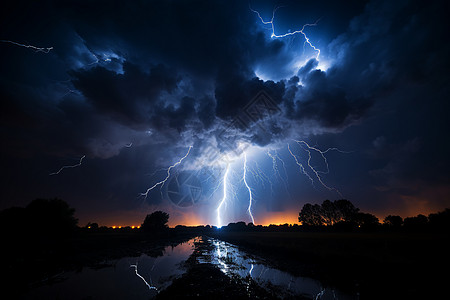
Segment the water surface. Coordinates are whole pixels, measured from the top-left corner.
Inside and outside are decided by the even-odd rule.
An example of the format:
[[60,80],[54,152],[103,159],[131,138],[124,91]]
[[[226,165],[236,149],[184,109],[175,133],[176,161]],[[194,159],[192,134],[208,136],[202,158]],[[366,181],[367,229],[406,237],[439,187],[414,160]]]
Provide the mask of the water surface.
[[335,300],[358,299],[357,295],[350,295],[333,288],[326,287],[316,280],[305,277],[297,277],[272,267],[261,258],[249,254],[232,244],[216,239],[204,236],[195,238],[176,246],[165,247],[162,256],[154,257],[144,254],[137,257],[125,257],[105,262],[96,268],[86,267],[78,272],[73,271],[60,274],[57,283],[41,286],[30,291],[25,295],[25,299],[151,299],[161,291],[170,286],[174,279],[183,275],[187,271],[183,264],[197,248],[194,262],[201,264],[210,263],[216,266],[226,275],[241,278],[242,282],[250,285],[251,280],[266,289],[276,292],[280,297],[297,296],[304,296],[311,299]]
[[25,299],[148,299],[153,297],[161,290],[170,285],[174,278],[181,276],[186,271],[181,265],[192,253],[194,249],[194,238],[187,242],[173,246],[165,247],[163,255],[158,257],[153,257],[143,254],[138,257],[126,257],[116,260],[107,261],[103,263],[101,268],[84,267],[80,272],[66,272],[58,275],[58,283],[43,286],[34,289],[25,295]]
[[204,236],[203,241],[212,245],[211,250],[204,252],[202,256],[198,257],[199,263],[211,263],[219,267],[222,272],[230,276],[237,275],[243,278],[250,278],[257,282],[259,285],[268,289],[275,289],[282,297],[291,296],[303,296],[314,299],[324,299],[322,300],[337,299],[343,300],[352,299],[358,299],[358,295],[350,295],[342,292],[337,289],[323,286],[319,281],[306,277],[300,277],[294,276],[270,266],[260,258],[249,254],[234,245],[224,241]]

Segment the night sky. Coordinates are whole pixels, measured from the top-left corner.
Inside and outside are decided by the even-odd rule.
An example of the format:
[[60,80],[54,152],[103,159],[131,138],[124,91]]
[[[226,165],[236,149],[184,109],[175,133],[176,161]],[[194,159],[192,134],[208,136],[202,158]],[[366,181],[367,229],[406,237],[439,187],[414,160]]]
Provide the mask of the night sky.
[[450,206],[449,77],[450,63],[449,4],[437,1],[217,1],[192,1],[2,1],[0,12],[0,100],[1,168],[0,209],[25,205],[35,198],[62,198],[75,208],[81,226],[90,221],[105,225],[139,225],[147,213],[162,209],[170,214],[170,225],[223,224],[241,220],[250,223],[249,200],[252,195],[251,211],[256,224],[295,222],[303,204],[346,198],[356,206],[381,218],[389,214],[408,216],[431,213]]

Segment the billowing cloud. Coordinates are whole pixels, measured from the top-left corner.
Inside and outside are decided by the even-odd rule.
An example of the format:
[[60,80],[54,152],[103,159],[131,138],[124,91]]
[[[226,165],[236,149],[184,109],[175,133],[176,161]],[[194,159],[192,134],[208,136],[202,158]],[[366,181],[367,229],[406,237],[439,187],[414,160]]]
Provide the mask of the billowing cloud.
[[[98,185],[107,196],[98,202],[107,205],[107,199],[116,199],[115,207],[129,206],[153,178],[148,174],[159,168],[167,166],[193,145],[191,169],[203,167],[200,163],[211,148],[218,153],[231,152],[245,144],[263,150],[283,147],[293,139],[306,139],[317,144],[342,147],[354,151],[352,163],[336,163],[347,171],[332,179],[347,187],[351,181],[371,192],[371,196],[364,198],[361,191],[349,192],[350,196],[363,198],[361,205],[388,207],[388,201],[380,200],[415,192],[423,198],[425,193],[412,188],[408,181],[447,185],[449,162],[445,157],[450,145],[443,136],[448,128],[448,74],[450,45],[448,41],[445,11],[438,4],[416,1],[359,1],[347,6],[328,1],[320,4],[291,2],[277,12],[275,24],[277,33],[298,30],[304,24],[321,20],[306,32],[321,51],[320,57],[307,46],[301,36],[279,39],[270,37],[271,30],[250,10],[247,1],[155,1],[112,3],[104,1],[47,2],[43,4],[13,2],[0,19],[0,38],[54,48],[47,54],[5,43],[0,44],[0,93],[1,139],[7,145],[0,150],[6,167],[17,172],[15,185],[20,186],[20,175],[31,169],[40,174],[48,174],[47,166],[56,160],[75,159],[86,154],[86,162],[95,161]],[[252,1],[252,8],[260,10],[264,17],[271,17],[272,3]],[[120,167],[117,176],[108,168],[100,167],[100,162],[113,162]],[[113,192],[113,182],[124,182],[131,188]],[[292,188],[292,193],[303,194],[301,187]],[[293,207],[292,200],[286,197],[287,207]],[[400,192],[393,182],[403,187]],[[128,156],[133,150],[137,158]],[[298,171],[295,165],[289,172]]]

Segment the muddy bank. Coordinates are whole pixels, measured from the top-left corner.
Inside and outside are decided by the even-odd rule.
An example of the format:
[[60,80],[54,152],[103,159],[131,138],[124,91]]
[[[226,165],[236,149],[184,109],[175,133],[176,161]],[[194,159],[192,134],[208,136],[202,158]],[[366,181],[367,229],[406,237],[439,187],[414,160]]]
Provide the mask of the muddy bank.
[[[186,262],[184,267],[188,270],[183,276],[173,281],[172,285],[158,294],[154,299],[189,299],[193,298],[198,299],[282,299],[276,294],[276,290],[271,291],[263,288],[249,276],[243,277],[231,274],[227,275],[223,272],[215,265],[207,262],[212,260],[211,254],[214,250],[214,246],[203,238],[199,238],[195,243],[195,248],[194,252]],[[291,299],[308,299],[303,297],[297,297]]]
[[[101,233],[99,234],[86,234],[62,240],[23,240],[20,245],[7,248],[3,248],[1,252],[4,262],[1,272],[7,291],[16,294],[20,294],[43,285],[61,282],[61,274],[72,271],[80,271],[86,267],[99,269],[112,266],[109,261],[127,256],[136,257],[143,253],[153,257],[162,255],[165,246],[174,246],[195,236],[194,234],[188,234],[168,236],[160,236],[154,237],[143,234],[121,234]],[[27,276],[22,276],[25,269]]]
[[[79,245],[80,249],[65,252],[76,255],[67,257],[65,262],[70,271],[63,268],[63,261],[53,258],[59,264],[43,270],[63,270],[45,280],[39,281],[34,288],[48,290],[43,295],[63,293],[72,297],[83,292],[83,297],[63,299],[81,299],[87,295],[97,298],[107,297],[118,299],[151,299],[181,299],[189,298],[212,299],[313,299],[329,300],[366,299],[428,299],[443,292],[445,277],[440,275],[447,270],[448,260],[446,255],[448,248],[441,237],[439,242],[433,241],[435,237],[338,235],[325,235],[290,233],[227,233],[216,234],[217,238],[201,234],[184,244],[178,244],[190,238],[183,236],[147,240],[131,236],[94,238]],[[25,270],[33,270],[23,264],[16,270],[18,275]],[[45,264],[37,261],[32,267]],[[434,248],[424,249],[425,244]],[[78,286],[86,291],[78,291]],[[16,294],[22,290],[15,289]]]

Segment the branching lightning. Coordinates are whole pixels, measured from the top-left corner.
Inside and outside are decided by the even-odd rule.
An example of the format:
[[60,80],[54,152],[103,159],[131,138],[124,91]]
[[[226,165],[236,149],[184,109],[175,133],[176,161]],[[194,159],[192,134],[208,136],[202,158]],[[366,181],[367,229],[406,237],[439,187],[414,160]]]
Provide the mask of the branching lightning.
[[[324,154],[328,152],[329,151],[334,150],[339,151],[345,153],[344,151],[340,151],[339,149],[335,148],[328,148],[327,150],[323,151],[320,150],[314,147],[312,147],[307,143],[305,141],[301,140],[302,141],[296,141],[296,143],[300,145],[305,145],[307,149],[306,150],[303,146],[302,148],[308,153],[308,166],[313,172],[322,186],[331,191],[335,191],[337,193],[342,197],[342,195],[340,191],[335,188],[331,187],[330,187],[324,183],[320,175],[318,174],[321,173],[328,174],[329,172],[329,167],[328,162]],[[324,161],[326,166],[326,171],[324,172],[317,171],[316,168],[311,165],[311,150],[316,151],[320,154]]]
[[[287,193],[290,195],[287,182],[288,178],[287,172],[284,160],[280,157],[276,150],[275,150],[273,154],[272,154],[268,149],[267,154],[272,160],[272,167],[274,172],[274,176],[280,179],[283,183]],[[283,176],[282,177],[279,169],[277,160],[278,162],[279,160],[282,164],[283,169],[285,177],[284,179]]]
[[157,287],[153,286],[153,285],[148,283],[143,276],[141,276],[138,272],[138,264],[136,261],[136,264],[132,265],[129,266],[133,268],[134,268],[135,273],[146,285],[149,289],[150,290],[154,289],[155,290],[157,291],[158,290]]
[[277,164],[275,155],[271,154],[271,153],[268,149],[267,154],[272,160],[272,166],[274,173],[275,176],[277,176],[281,177],[279,172]]
[[[248,194],[248,203],[246,206],[246,212],[255,225],[255,217],[253,213],[255,194],[256,189],[248,179],[252,177],[255,183],[264,189],[269,188],[268,183],[272,192],[272,196],[277,196],[274,192],[275,184],[283,182],[287,195],[290,195],[288,184],[288,174],[285,161],[276,150],[266,150],[265,152],[271,160],[272,164],[273,174],[268,174],[259,166],[257,161],[251,161],[247,151],[242,152],[243,171],[237,176]],[[321,150],[316,146],[312,146],[305,141],[301,140],[294,140],[300,149],[300,151],[305,151],[308,156],[303,158],[301,154],[297,153],[298,149],[294,149],[292,143],[287,143],[287,149],[298,167],[301,173],[308,178],[314,188],[321,186],[326,189],[338,193],[342,198],[342,195],[339,190],[327,184],[323,176],[330,173],[329,162],[327,156],[328,152],[335,151],[342,153],[351,153],[334,148],[329,148],[325,150]],[[218,182],[213,189],[212,195],[221,190],[222,194],[220,201],[216,209],[218,227],[222,226],[226,223],[224,219],[225,209],[226,205],[234,198],[238,199],[241,198],[234,189],[235,178],[237,174],[234,165],[228,161],[225,166]],[[321,160],[323,165],[321,170],[313,164],[316,153]]]
[[53,47],[38,47],[31,45],[22,44],[20,43],[8,40],[0,40],[1,42],[8,43],[22,47],[28,48],[31,49],[36,52],[49,53],[52,49],[53,51]]
[[318,173],[327,174],[329,173],[329,168],[328,161],[325,155],[327,152],[331,151],[335,151],[346,154],[350,153],[352,152],[347,151],[343,151],[339,149],[334,147],[332,148],[328,148],[327,150],[323,151],[319,149],[316,147],[311,146],[306,142],[302,140],[299,141],[295,140],[295,142],[301,146],[302,145],[306,146],[309,149],[307,150],[305,149],[309,154],[309,156],[308,165],[311,158],[310,152],[309,150],[311,150],[315,151],[320,154],[323,159],[326,166],[326,171],[317,171]]
[[298,34],[300,34],[304,37],[305,41],[304,44],[304,48],[307,44],[317,53],[316,58],[317,59],[318,59],[320,55],[320,49],[314,46],[304,31],[307,27],[311,27],[316,26],[320,19],[313,23],[309,24],[304,24],[301,29],[302,30],[297,30],[292,32],[288,32],[283,34],[278,35],[275,33],[275,29],[274,20],[276,11],[283,6],[278,6],[273,10],[272,15],[272,17],[270,21],[265,21],[262,17],[259,12],[255,10],[250,7],[250,10],[255,13],[264,25],[270,25],[272,30],[271,34],[271,38],[284,38],[290,36],[294,36]]
[[243,177],[243,181],[245,185],[248,190],[249,194],[249,205],[247,210],[251,218],[253,224],[255,224],[254,218],[251,209],[252,209],[252,205],[253,199],[252,190],[249,186],[247,182],[246,176],[247,172],[247,156],[245,151],[244,153],[244,164]]
[[57,175],[63,170],[69,168],[73,168],[81,166],[82,162],[85,157],[85,155],[83,155],[80,159],[78,164],[65,166],[61,167],[58,171],[48,174],[51,176],[52,175]]
[[307,173],[303,165],[303,164],[300,163],[297,157],[292,151],[290,148],[289,142],[287,145],[288,150],[290,154],[294,159],[297,165],[299,166],[301,173],[308,177],[308,178],[311,182],[311,183],[314,187],[314,181],[312,177]]
[[[330,191],[334,191],[342,197],[341,193],[338,189],[329,186],[325,184],[320,174],[329,174],[329,168],[328,161],[325,154],[330,151],[337,151],[343,153],[348,153],[350,152],[343,151],[336,148],[328,148],[327,150],[323,151],[315,147],[311,146],[306,142],[302,140],[294,140],[303,150],[307,152],[308,156],[307,165],[308,169],[312,171],[319,182],[323,187]],[[317,152],[321,156],[326,167],[326,171],[321,171],[319,170],[311,164],[312,154],[311,156],[312,151]],[[292,151],[288,143],[288,149],[291,155],[294,159],[297,165],[299,165],[301,172],[308,177],[313,185],[314,187],[314,180],[306,171],[303,165],[299,161],[296,155]]]
[[221,201],[220,202],[218,207],[217,208],[217,223],[219,228],[222,227],[221,212],[222,207],[226,202],[227,198],[228,184],[228,177],[230,169],[230,164],[227,164],[226,169],[224,173],[223,182],[223,196]]
[[262,170],[259,166],[259,165],[255,160],[254,163],[254,167],[250,168],[249,166],[247,171],[251,173],[255,180],[260,182],[264,189],[265,187],[265,183],[269,183],[270,184],[271,194],[274,195],[273,183],[270,179],[268,175],[264,172]]
[[[333,187],[328,186],[323,180],[322,174],[329,174],[329,166],[326,154],[331,151],[338,151],[344,153],[348,153],[335,148],[330,148],[324,151],[310,145],[304,141],[295,141],[300,147],[300,148],[308,153],[308,157],[307,162],[302,163],[298,155],[295,154],[288,142],[287,147],[290,154],[294,159],[299,168],[301,173],[306,176],[314,187],[317,181],[325,188],[330,191],[334,191],[341,195],[340,191]],[[276,151],[273,153],[267,150],[267,154],[272,160],[273,176],[268,176],[261,170],[256,162],[254,162],[255,167],[248,165],[247,153],[243,151],[244,167],[242,180],[249,194],[249,199],[247,211],[254,224],[254,217],[252,211],[252,207],[254,200],[254,189],[251,188],[248,181],[248,175],[251,174],[257,184],[261,183],[264,188],[266,183],[270,183],[271,191],[274,196],[274,192],[272,178],[278,178],[277,181],[283,181],[286,191],[289,195],[288,178],[285,162]],[[307,45],[315,52],[317,61],[321,53],[320,49],[314,45],[305,31],[307,28],[317,26],[320,19],[313,23],[304,24],[299,30],[291,31],[284,33],[277,33],[275,26],[275,16],[277,12],[282,6],[277,6],[272,12],[271,20],[265,20],[259,12],[249,7],[251,12],[255,13],[263,25],[270,25],[271,37],[279,39],[300,35],[304,39],[303,48],[304,52]],[[223,226],[223,211],[231,196],[237,196],[230,179],[230,171],[233,172],[230,162],[226,162],[225,170],[221,176],[221,179],[213,189],[211,196],[217,192],[222,188],[222,197],[216,209],[217,217],[217,227]],[[171,170],[182,162],[188,156],[192,146],[191,146],[186,155],[173,165],[168,168],[166,177],[149,188],[140,195],[147,197],[149,192],[159,186],[161,190],[171,175]],[[312,152],[317,152],[321,157],[326,166],[326,170],[319,170],[311,164]],[[285,174],[281,174],[280,169],[279,163],[280,161]],[[97,60],[93,63],[98,63],[101,58],[94,56]],[[210,175],[205,181],[213,177],[211,172]]]
[[167,175],[163,180],[156,183],[151,187],[146,190],[146,192],[142,193],[141,192],[141,196],[144,196],[145,198],[146,199],[150,191],[159,186],[160,186],[160,189],[162,189],[164,185],[170,177],[171,173],[170,173],[172,169],[182,163],[183,160],[187,158],[193,146],[189,146],[189,147],[188,151],[184,157],[183,157],[178,161],[174,164],[170,166],[167,169]]

